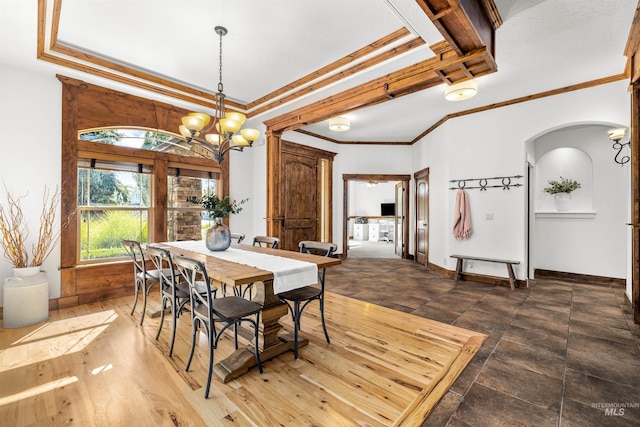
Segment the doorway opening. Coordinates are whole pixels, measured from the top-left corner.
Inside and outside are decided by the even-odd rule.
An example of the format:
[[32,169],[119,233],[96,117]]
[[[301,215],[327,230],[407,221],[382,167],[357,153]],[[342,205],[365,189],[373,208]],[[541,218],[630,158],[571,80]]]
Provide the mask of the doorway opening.
[[408,258],[408,206],[409,175],[351,174],[343,174],[344,196],[343,223],[343,258]]

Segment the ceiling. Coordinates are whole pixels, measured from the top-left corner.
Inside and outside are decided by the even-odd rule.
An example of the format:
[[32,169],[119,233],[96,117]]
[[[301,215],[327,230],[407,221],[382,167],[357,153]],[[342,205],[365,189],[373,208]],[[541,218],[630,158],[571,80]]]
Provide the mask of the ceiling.
[[[214,26],[223,25],[230,31],[223,39],[223,90],[232,104],[246,107],[252,121],[262,122],[436,56],[431,48],[444,38],[415,0],[184,0],[180,2],[140,0],[38,0],[46,18],[43,28],[44,51],[56,60],[36,60],[38,36],[36,0],[0,0],[0,62],[34,70],[53,69],[58,73],[150,97],[193,109],[208,110],[196,103],[217,90],[219,42]],[[637,4],[636,0],[493,0],[503,22],[495,32],[495,60],[498,71],[478,77],[479,93],[475,98],[457,103],[443,100],[444,83],[385,102],[348,112],[352,129],[340,133],[329,131],[326,120],[306,125],[300,129],[330,140],[349,142],[409,143],[448,115],[624,73],[625,65],[624,49]],[[169,88],[171,93],[154,93],[147,85]],[[377,44],[394,33],[399,37],[377,49]],[[57,35],[58,52],[49,51],[48,46]],[[192,90],[176,102],[172,93],[184,94],[183,87]],[[288,101],[287,95],[301,91],[305,94]],[[143,82],[131,91],[130,81]],[[380,54],[386,59],[370,66]],[[293,90],[277,92],[287,86]]]

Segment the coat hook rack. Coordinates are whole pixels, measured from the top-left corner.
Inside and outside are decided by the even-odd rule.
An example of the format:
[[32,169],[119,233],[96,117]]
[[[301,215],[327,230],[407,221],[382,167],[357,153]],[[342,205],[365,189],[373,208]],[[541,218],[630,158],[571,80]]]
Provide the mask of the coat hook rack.
[[[457,183],[456,186],[449,187],[450,190],[471,189],[480,189],[480,191],[485,191],[489,188],[501,188],[504,190],[510,190],[511,187],[519,187],[524,185],[520,183],[512,183],[512,179],[519,179],[523,177],[522,175],[517,175],[515,176],[511,176],[480,178],[456,179],[448,181],[451,183]],[[469,181],[478,181],[478,186],[466,186]],[[500,184],[492,182],[490,186],[490,181],[495,181],[500,181]]]

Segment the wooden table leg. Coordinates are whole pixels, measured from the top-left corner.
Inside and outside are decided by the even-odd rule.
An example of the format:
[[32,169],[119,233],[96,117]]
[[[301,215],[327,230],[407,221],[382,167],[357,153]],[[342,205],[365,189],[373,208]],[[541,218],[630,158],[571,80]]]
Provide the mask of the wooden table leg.
[[515,291],[515,280],[516,282],[515,276],[512,265],[511,263],[506,263],[509,277],[510,286],[513,291]]
[[[256,290],[254,300],[263,306],[259,321],[258,344],[261,360],[263,362],[293,349],[293,339],[289,340],[278,334],[282,329],[279,320],[288,314],[288,307],[273,293],[273,280],[253,283]],[[252,344],[248,346],[237,350],[225,359],[220,361],[214,365],[214,373],[220,382],[225,383],[240,376],[257,364],[253,351]],[[240,335],[250,339],[253,335],[253,331],[241,327]],[[299,343],[299,348],[309,341]]]

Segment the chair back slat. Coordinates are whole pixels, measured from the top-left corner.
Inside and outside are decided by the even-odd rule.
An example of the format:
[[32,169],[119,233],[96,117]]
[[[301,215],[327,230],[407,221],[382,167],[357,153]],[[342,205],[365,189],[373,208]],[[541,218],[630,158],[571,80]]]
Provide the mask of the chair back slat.
[[280,239],[276,237],[266,236],[255,236],[253,242],[253,246],[267,247],[274,248],[274,249],[278,247],[280,240]]
[[175,268],[169,251],[165,249],[150,245],[147,245],[146,250],[147,253],[159,275],[162,284],[173,287],[175,288],[176,280]]
[[[185,279],[189,286],[191,303],[193,307],[196,304],[203,304],[208,310],[211,315],[212,312],[212,303],[213,299],[211,287],[209,284],[210,282],[206,269],[203,263],[197,260],[188,258],[180,255],[174,255],[173,261],[181,277]],[[205,284],[203,293],[202,289],[198,291],[196,284],[200,275]]]
[[132,240],[122,239],[122,243],[127,253],[131,258],[133,262],[134,266],[134,270],[136,274],[146,275],[146,264],[143,250],[140,242]]
[[237,240],[236,241],[236,243],[240,244],[245,238],[245,234],[243,233],[233,233],[232,231],[231,235],[231,239]]
[[309,241],[300,241],[299,246],[300,252],[305,252],[310,254],[321,255],[327,257],[331,256],[337,249],[337,245],[333,243],[329,242]]

